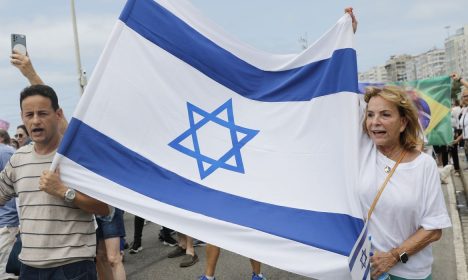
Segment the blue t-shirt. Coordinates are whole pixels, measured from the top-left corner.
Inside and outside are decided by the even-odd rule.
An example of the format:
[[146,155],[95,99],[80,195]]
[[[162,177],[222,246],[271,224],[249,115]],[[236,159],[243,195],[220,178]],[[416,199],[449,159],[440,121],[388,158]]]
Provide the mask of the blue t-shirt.
[[16,206],[16,200],[17,199],[13,198],[12,199],[5,204],[5,205],[0,207],[0,228],[3,227],[18,227],[19,223],[19,221]]
[[0,143],[0,171],[3,170],[8,161],[13,154],[14,153],[14,149],[10,146]]
[[[18,227],[19,223],[17,211],[16,206],[15,197],[9,201],[3,206],[0,206],[0,227]],[[4,144],[0,144],[0,170],[4,170],[3,169],[14,152],[13,148],[9,146]]]

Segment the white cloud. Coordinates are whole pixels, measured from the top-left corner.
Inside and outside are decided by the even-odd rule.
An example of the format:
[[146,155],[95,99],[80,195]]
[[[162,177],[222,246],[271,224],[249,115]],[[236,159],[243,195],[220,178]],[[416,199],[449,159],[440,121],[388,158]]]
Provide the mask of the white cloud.
[[[13,33],[21,33],[27,35],[27,43],[29,52],[34,60],[43,60],[52,63],[70,63],[75,61],[73,32],[71,19],[67,18],[56,18],[52,19],[39,16],[28,20],[2,23],[2,29],[9,30]],[[109,35],[116,20],[115,16],[96,15],[94,16],[84,16],[78,19],[78,28],[81,52],[84,59],[89,55],[96,56],[102,49],[106,40]],[[0,47],[5,48],[10,46],[9,37],[4,36],[0,38]]]

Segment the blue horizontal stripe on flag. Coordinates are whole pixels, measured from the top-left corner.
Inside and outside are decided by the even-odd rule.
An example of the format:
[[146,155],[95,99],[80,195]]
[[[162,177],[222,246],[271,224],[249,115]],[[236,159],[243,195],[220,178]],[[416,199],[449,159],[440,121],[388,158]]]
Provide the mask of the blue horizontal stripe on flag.
[[119,19],[129,27],[142,36],[193,67],[207,76],[246,98],[266,102],[297,101],[307,101],[317,97],[345,91],[358,92],[357,66],[355,50],[350,48],[335,50],[330,58],[319,61],[293,69],[281,71],[266,71],[256,68],[217,45],[202,35],[180,19],[152,0],[129,0]]
[[[220,220],[250,228],[343,255],[348,256],[364,224],[362,220],[343,214],[321,212],[285,207],[257,201],[215,190],[189,180],[161,167],[110,138],[77,119],[73,118],[59,148],[58,153],[93,172],[115,183],[158,201]],[[92,144],[88,139],[93,139]]]

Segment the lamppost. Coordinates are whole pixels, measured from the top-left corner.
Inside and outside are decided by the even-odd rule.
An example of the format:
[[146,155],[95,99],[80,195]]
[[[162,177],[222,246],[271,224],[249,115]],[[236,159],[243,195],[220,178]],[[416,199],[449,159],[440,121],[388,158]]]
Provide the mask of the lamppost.
[[447,30],[447,40],[450,36],[450,27],[452,27],[448,25],[448,26],[443,27]]
[[74,37],[75,53],[77,64],[78,78],[80,89],[80,94],[82,95],[84,91],[84,89],[87,83],[86,75],[86,71],[82,68],[81,61],[80,53],[78,36],[76,20],[75,9],[75,1],[71,0],[71,5],[72,21]]

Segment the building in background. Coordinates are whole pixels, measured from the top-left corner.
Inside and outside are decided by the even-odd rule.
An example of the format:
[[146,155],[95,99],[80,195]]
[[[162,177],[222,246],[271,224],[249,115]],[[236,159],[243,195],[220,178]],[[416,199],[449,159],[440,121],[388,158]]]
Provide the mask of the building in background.
[[445,40],[446,62],[447,73],[451,73],[454,72],[458,73],[463,77],[468,77],[468,25],[467,25],[457,30],[455,34],[450,36]]
[[406,54],[393,55],[386,61],[385,66],[377,66],[373,67],[367,71],[359,73],[359,80],[365,82],[396,82],[418,80],[440,76],[449,75],[454,72],[459,74],[463,77],[468,77],[468,24],[457,30],[453,35],[448,36],[445,40],[445,48],[443,49],[434,47],[426,52],[414,56]]
[[445,49],[439,49],[435,48],[426,52],[413,57],[413,61],[414,69],[412,73],[411,77],[408,77],[408,80],[418,80],[440,76],[447,75],[446,60],[446,54]]
[[407,81],[408,79],[408,71],[411,71],[413,69],[412,55],[403,54],[401,55],[395,55],[391,56],[389,60],[386,61],[385,67],[387,75],[388,82]]
[[387,77],[387,73],[385,69],[385,66],[374,66],[376,67],[372,67],[369,71],[359,73],[359,81],[368,82],[381,82],[385,83],[388,81]]

